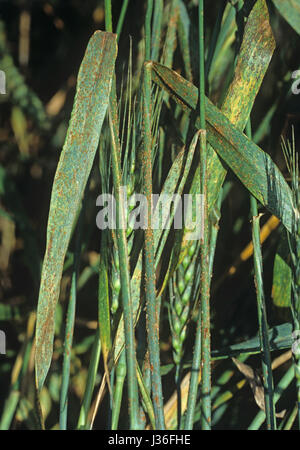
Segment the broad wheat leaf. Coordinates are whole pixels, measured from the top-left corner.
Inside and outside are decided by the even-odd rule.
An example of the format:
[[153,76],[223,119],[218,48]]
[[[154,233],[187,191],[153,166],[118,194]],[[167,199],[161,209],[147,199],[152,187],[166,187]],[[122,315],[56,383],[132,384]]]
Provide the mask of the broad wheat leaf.
[[[275,43],[272,31],[269,22],[268,11],[265,0],[258,0],[255,4],[250,14],[246,24],[242,44],[238,57],[235,71],[233,79],[221,108],[222,113],[242,132],[246,124],[255,99],[260,87],[266,72],[275,47]],[[208,207],[210,211],[214,207],[227,172],[227,168],[209,143],[207,147],[208,153],[207,159],[208,173]],[[181,262],[188,247],[184,234],[176,233],[176,246],[179,250],[173,253],[171,266],[176,267],[178,258]],[[198,166],[196,170],[190,190],[191,195],[199,192],[200,178],[200,167]],[[194,91],[195,97],[190,99],[189,95],[193,92],[189,90],[183,90],[182,97],[187,104],[194,109],[195,102],[197,102],[197,92]]]
[[72,230],[93,162],[99,139],[101,128],[108,104],[115,61],[117,53],[116,35],[97,31],[90,39],[79,71],[76,95],[65,143],[60,158],[56,172],[52,191],[47,231],[47,239],[46,250],[43,265],[37,313],[36,346],[35,362],[36,366],[36,381],[38,389],[42,388],[46,376],[51,362],[54,330],[55,309],[59,294],[63,265]]
[[[239,130],[243,131],[248,119],[256,97],[268,67],[275,48],[275,43],[272,31],[269,22],[268,11],[265,0],[258,0],[252,10],[246,23],[244,35],[240,51],[238,57],[234,77],[226,95],[221,111]],[[214,206],[225,178],[227,170],[216,152],[208,144],[208,152],[207,163],[209,176],[208,179],[208,205],[209,209]],[[198,91],[189,88],[180,83],[176,87],[176,93],[190,108],[195,109],[198,98]],[[200,170],[198,166],[190,192],[197,192],[200,181]],[[164,79],[164,83],[169,82]]]
[[[206,97],[207,140],[212,147],[233,171],[253,196],[273,214],[280,219],[285,227],[290,231],[294,214],[291,191],[283,176],[268,154],[263,151],[236,128],[231,123],[219,109],[215,107]],[[161,86],[184,108],[195,110],[197,105],[198,89],[174,71],[153,62],[153,79]],[[217,182],[213,174],[209,171],[208,176]],[[196,127],[200,128],[199,119],[196,123]],[[208,207],[213,207],[211,202]]]

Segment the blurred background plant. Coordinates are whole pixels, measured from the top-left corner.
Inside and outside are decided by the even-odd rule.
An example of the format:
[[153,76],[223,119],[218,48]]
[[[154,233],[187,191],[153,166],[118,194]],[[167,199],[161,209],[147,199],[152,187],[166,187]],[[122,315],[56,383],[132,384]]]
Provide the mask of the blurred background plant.
[[[118,31],[118,57],[116,62],[116,91],[118,100],[122,182],[128,186],[128,194],[143,191],[143,103],[141,81],[144,75],[141,67],[150,48],[150,59],[173,69],[197,86],[199,85],[198,0],[155,0],[151,13],[148,1],[13,0],[0,2],[0,69],[6,72],[6,95],[0,95],[0,329],[6,333],[6,355],[0,355],[0,429],[36,429],[40,426],[34,398],[34,330],[51,190],[58,159],[64,142],[74,98],[77,72],[92,31],[106,29],[108,4],[111,6],[112,29]],[[230,169],[209,217],[209,272],[211,273],[212,428],[245,429],[272,428],[297,428],[297,398],[290,336],[297,316],[291,295],[298,280],[295,274],[297,265],[292,257],[283,224],[258,203],[258,210],[249,202],[249,193]],[[113,188],[111,169],[111,128],[107,116],[101,133],[100,148],[87,187],[81,218],[80,260],[77,260],[77,302],[76,302],[75,329],[70,357],[67,428],[129,428],[125,361],[122,353],[115,367],[109,366],[111,389],[98,395],[108,361],[102,358],[98,323],[99,254],[100,274],[106,273],[112,344],[122,309],[120,300],[120,264],[116,237],[113,233],[102,233],[96,227],[96,196]],[[160,341],[159,342],[165,423],[168,429],[183,428],[199,303],[199,244],[182,246],[179,259],[177,234],[154,236],[157,304],[160,312]],[[293,95],[291,88],[294,81],[292,73],[300,68],[300,2],[266,1],[276,48],[251,112],[251,128],[249,137],[272,157],[289,184],[292,181],[281,148],[281,136],[293,143],[296,153],[300,136],[300,95]],[[232,119],[226,98],[242,47],[245,28],[255,1],[204,2],[206,95]],[[153,87],[151,120],[153,192],[177,188],[186,193],[192,184],[194,169],[186,166],[181,187],[179,180],[183,142],[191,152],[191,117],[179,108],[167,93]],[[71,241],[62,276],[60,298],[56,309],[54,349],[50,373],[39,396],[46,428],[59,428],[65,326],[78,243]],[[136,330],[141,427],[153,427],[157,418],[151,399],[149,356],[145,331],[146,316],[142,307],[146,295],[139,282],[145,268],[139,256],[141,235],[127,229],[126,236],[131,268],[139,267],[131,285],[135,303],[140,305]],[[262,371],[263,338],[268,337],[274,387],[266,384]],[[264,403],[263,386],[272,393],[271,403],[276,404],[276,417],[273,421]],[[197,400],[193,418],[195,428],[200,427],[200,402]],[[170,167],[179,167],[178,178],[168,178]],[[263,300],[263,316],[258,315]],[[106,414],[96,414],[100,407]]]

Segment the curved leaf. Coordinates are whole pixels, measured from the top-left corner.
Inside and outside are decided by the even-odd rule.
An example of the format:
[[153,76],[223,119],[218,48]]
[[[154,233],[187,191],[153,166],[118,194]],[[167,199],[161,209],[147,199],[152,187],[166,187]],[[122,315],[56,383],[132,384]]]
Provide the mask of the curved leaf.
[[[263,151],[236,128],[218,108],[214,106],[210,100],[206,97],[206,110],[207,140],[212,147],[234,172],[251,194],[274,215],[280,219],[289,232],[293,223],[294,211],[292,205],[291,191],[283,176],[268,154]],[[198,89],[192,84],[170,69],[153,62],[153,80],[168,91],[181,106],[193,110],[197,109]],[[208,169],[208,175],[212,182],[219,185],[219,179]],[[200,128],[199,117],[195,127]],[[210,209],[214,203],[210,201],[209,205]]]

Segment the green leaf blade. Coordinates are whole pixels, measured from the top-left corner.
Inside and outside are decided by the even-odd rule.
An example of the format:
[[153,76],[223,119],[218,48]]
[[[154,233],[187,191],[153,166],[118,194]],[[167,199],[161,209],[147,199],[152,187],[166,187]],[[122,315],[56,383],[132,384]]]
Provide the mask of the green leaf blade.
[[[281,220],[286,229],[290,231],[294,215],[291,191],[283,176],[271,158],[232,124],[225,115],[206,98],[207,139],[210,145],[233,171],[253,196],[273,214]],[[174,71],[156,63],[152,63],[153,67],[153,78],[155,82],[168,91],[173,98],[185,109],[195,110],[197,102],[197,88]],[[209,191],[208,203],[209,211],[214,203],[213,191],[220,185],[216,172],[212,173],[208,161],[208,176],[215,188]],[[200,128],[199,118],[196,123],[196,128]]]
[[[259,334],[253,338],[247,340],[237,344],[234,344],[225,348],[218,350],[212,350],[212,357],[217,359],[220,358],[224,358],[246,354],[254,354],[260,352],[260,341]],[[292,324],[288,323],[286,323],[270,328],[268,334],[269,336],[270,350],[273,351],[281,350],[291,348],[292,344]]]
[[96,31],[90,40],[79,71],[76,94],[70,122],[65,142],[57,168],[53,185],[47,230],[47,241],[42,273],[37,313],[36,350],[35,362],[36,366],[36,379],[38,390],[42,388],[51,362],[54,331],[55,308],[58,299],[64,259],[84,191],[93,162],[99,140],[100,132],[108,104],[112,78],[117,51],[116,36],[111,33]]

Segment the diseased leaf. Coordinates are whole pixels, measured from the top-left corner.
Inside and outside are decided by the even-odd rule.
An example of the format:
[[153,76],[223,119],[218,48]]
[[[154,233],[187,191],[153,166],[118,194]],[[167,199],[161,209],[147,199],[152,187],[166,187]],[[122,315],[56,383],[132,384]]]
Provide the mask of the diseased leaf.
[[161,61],[164,65],[168,67],[172,67],[173,60],[174,54],[176,47],[176,38],[177,24],[179,16],[179,6],[177,0],[173,0],[171,3],[170,8],[167,32],[164,45],[163,53]]
[[[269,22],[268,11],[266,4],[264,0],[258,0],[252,10],[247,21],[245,28],[244,36],[239,54],[237,60],[236,68],[233,79],[221,109],[224,114],[239,130],[243,131],[246,124],[255,99],[260,87],[268,67],[275,48],[275,42]],[[227,171],[219,157],[209,145],[207,163],[209,176],[208,179],[208,198],[209,208],[215,204],[221,187],[225,178]],[[178,83],[175,90],[176,94],[187,107],[195,110],[198,99],[198,90]],[[195,176],[193,185],[199,186],[199,167]],[[166,75],[157,69],[155,64],[154,69],[157,74],[163,77]],[[163,82],[167,89],[168,79],[164,79]],[[174,86],[169,86],[170,90],[174,90]],[[193,192],[194,187],[190,188]],[[176,83],[176,79],[172,80]]]
[[233,79],[230,85],[221,109],[228,119],[238,128],[242,131],[246,125],[256,97],[267,70],[275,48],[275,41],[269,21],[268,9],[265,0],[257,0],[251,12],[245,26],[244,34],[240,50],[237,59],[236,67]]
[[163,12],[164,3],[163,0],[156,0],[154,4],[154,13],[152,31],[151,53],[151,59],[154,60],[158,60],[160,47],[161,33],[162,26]]
[[37,386],[39,390],[42,388],[51,362],[54,330],[55,309],[59,294],[63,265],[72,230],[93,162],[98,143],[102,125],[108,104],[115,61],[117,53],[116,34],[96,31],[90,40],[79,70],[76,95],[65,143],[62,151],[56,172],[52,191],[47,231],[47,241],[42,273],[38,304],[36,338],[36,353],[35,357]]
[[[275,47],[275,42],[269,22],[268,17],[268,12],[265,0],[258,0],[255,4],[249,16],[245,28],[243,40],[237,60],[236,68],[232,82],[225,97],[221,110],[225,115],[238,129],[242,131],[246,124],[256,96],[258,92],[267,69]],[[220,190],[226,175],[227,169],[218,155],[208,143],[207,148],[208,153],[207,157],[208,177],[208,206],[209,210],[214,206],[219,195]],[[185,239],[184,233],[176,232],[176,252],[173,253],[170,271],[176,266],[178,260],[182,260],[189,246]],[[198,99],[197,92],[184,88],[179,94],[184,101],[188,106],[188,110],[194,109]],[[190,190],[191,195],[197,193],[199,189],[200,179],[200,167],[198,166],[196,170]],[[234,8],[230,8],[229,17],[229,22],[234,19]],[[162,87],[167,88],[163,80],[159,80]],[[182,87],[178,84],[177,88],[178,90]]]
[[[207,141],[232,170],[254,197],[273,214],[280,219],[286,228],[290,231],[294,215],[291,191],[283,176],[268,154],[263,151],[236,128],[230,122],[220,110],[214,106],[210,100],[206,98],[205,106],[206,110]],[[183,108],[196,109],[198,96],[198,89],[174,71],[156,63],[152,63],[153,67],[153,79],[171,95]],[[219,183],[216,173],[212,173],[208,167],[208,175],[210,180]],[[215,202],[208,194],[209,210]],[[196,122],[196,127],[200,128],[199,118]]]

